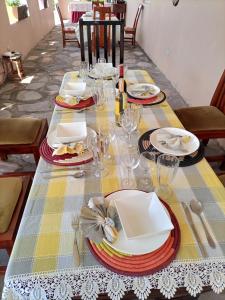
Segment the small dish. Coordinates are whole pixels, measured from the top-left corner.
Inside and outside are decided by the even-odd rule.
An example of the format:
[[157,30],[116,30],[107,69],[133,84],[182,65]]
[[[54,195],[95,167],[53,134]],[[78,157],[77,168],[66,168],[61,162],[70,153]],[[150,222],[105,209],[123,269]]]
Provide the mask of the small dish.
[[87,135],[87,131],[86,122],[76,122],[72,123],[59,123],[56,128],[56,136],[59,142],[60,141],[61,143],[65,143],[76,142],[81,141],[85,139]]

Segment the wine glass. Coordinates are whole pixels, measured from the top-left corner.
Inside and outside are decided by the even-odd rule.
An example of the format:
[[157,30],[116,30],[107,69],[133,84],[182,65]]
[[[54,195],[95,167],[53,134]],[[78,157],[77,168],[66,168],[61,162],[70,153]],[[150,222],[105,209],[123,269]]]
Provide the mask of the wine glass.
[[123,115],[122,113],[121,121],[121,125],[123,129],[124,129],[128,136],[128,147],[131,148],[132,146],[131,138],[131,134],[136,130],[139,122],[139,116],[136,110],[134,110],[131,106],[126,109],[125,108]]
[[134,151],[130,152],[129,152],[123,156],[123,163],[127,169],[127,178],[122,181],[124,187],[131,188],[134,186],[134,180],[131,179],[131,174],[132,170],[136,169],[139,163],[140,157],[138,153]]
[[112,157],[108,152],[110,144],[115,140],[116,132],[115,124],[110,122],[108,126],[109,127],[103,126],[105,125],[100,125],[100,127],[98,129],[98,134],[101,135],[105,136],[107,139],[106,144],[108,141],[106,152],[104,155],[104,157],[106,160],[110,160]]
[[144,152],[142,152],[140,156],[139,166],[143,172],[142,178],[140,179],[140,183],[144,190],[149,192],[154,191],[153,181],[152,179],[156,171],[156,155],[154,152],[150,152],[146,151]]

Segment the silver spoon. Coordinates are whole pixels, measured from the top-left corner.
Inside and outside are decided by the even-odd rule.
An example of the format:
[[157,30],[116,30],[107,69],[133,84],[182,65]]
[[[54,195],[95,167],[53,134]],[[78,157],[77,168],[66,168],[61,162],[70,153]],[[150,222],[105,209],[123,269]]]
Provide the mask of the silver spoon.
[[80,178],[84,177],[87,173],[85,170],[81,170],[73,174],[59,175],[47,176],[43,176],[44,179],[52,179],[64,177],[67,177]]
[[192,211],[198,215],[200,219],[204,229],[206,236],[208,242],[211,247],[214,248],[216,247],[215,243],[209,232],[204,220],[202,217],[203,207],[201,202],[195,199],[192,199],[190,202],[190,206]]

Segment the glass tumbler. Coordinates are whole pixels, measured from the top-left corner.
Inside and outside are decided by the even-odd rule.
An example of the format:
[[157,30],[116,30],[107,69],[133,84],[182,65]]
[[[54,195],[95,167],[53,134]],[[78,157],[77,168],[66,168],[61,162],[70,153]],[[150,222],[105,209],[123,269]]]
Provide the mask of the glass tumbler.
[[159,187],[158,188],[158,192],[164,196],[168,196],[172,193],[171,187],[170,185],[174,178],[178,168],[179,164],[179,160],[176,156],[165,154],[161,154],[157,159],[157,175]]

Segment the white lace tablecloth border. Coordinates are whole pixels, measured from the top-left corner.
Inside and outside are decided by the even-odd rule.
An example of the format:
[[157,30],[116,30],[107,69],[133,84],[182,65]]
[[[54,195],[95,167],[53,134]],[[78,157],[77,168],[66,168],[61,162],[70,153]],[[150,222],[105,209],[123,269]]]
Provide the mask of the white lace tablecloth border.
[[207,260],[195,261],[197,260],[177,261],[172,263],[166,268],[154,274],[142,277],[131,277],[116,274],[103,267],[96,266],[94,267],[81,267],[76,270],[68,270],[50,273],[48,272],[38,273],[31,275],[18,275],[6,279],[5,285],[2,296],[2,300],[41,300],[53,299],[60,300],[69,300],[75,296],[79,296],[84,300],[92,300],[97,299],[98,295],[102,293],[107,293],[111,300],[118,300],[122,298],[126,291],[133,291],[139,300],[145,300],[150,294],[152,289],[158,289],[166,299],[172,298],[175,294],[177,289],[181,287],[185,287],[189,294],[194,297],[201,292],[204,286],[210,286],[213,291],[218,294],[224,290],[225,286],[225,258],[211,258]]

